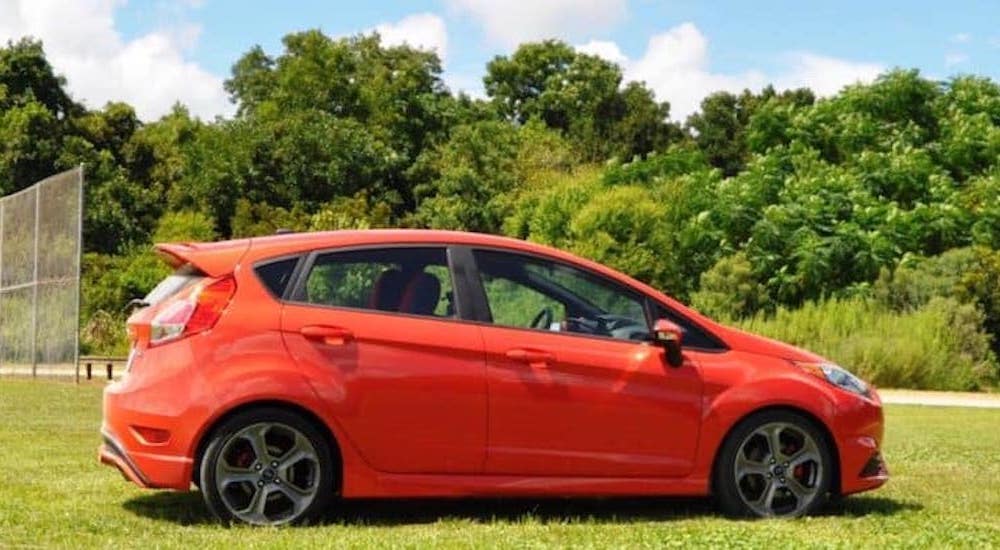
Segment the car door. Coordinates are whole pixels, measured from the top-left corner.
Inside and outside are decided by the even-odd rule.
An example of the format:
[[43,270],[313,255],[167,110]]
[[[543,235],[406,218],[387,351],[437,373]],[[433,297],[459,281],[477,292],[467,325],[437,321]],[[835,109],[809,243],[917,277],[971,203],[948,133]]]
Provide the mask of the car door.
[[379,471],[398,473],[477,473],[483,470],[486,441],[486,399],[485,366],[479,327],[458,320],[462,304],[457,302],[445,247],[388,247],[314,253],[305,264],[291,299],[283,308],[282,329],[289,352],[304,369],[311,369],[330,381],[324,396],[347,438],[368,464]]
[[678,369],[667,366],[662,349],[648,342],[649,328],[645,297],[596,274],[567,264],[506,251],[476,250],[474,254],[480,298],[486,302],[490,324],[484,326],[489,396],[489,434],[486,473],[539,476],[665,477],[686,475],[692,469],[700,422],[702,385],[696,365],[689,359]]

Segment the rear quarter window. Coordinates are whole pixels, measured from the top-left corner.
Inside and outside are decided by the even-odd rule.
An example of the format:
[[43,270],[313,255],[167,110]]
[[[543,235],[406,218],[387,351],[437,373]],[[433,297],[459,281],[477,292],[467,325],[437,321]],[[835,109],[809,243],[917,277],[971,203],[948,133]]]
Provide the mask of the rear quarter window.
[[279,260],[260,265],[255,268],[255,272],[262,284],[277,298],[282,298],[288,286],[298,262],[298,258],[289,258],[287,259]]
[[149,306],[156,305],[179,293],[190,286],[204,279],[205,275],[196,268],[189,264],[185,264],[177,269],[171,274],[158,283],[145,297],[142,301]]

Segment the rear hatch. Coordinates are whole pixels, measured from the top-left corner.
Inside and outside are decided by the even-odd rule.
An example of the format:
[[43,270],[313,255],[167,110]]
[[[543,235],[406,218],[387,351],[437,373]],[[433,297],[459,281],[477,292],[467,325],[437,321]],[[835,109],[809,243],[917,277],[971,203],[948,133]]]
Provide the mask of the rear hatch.
[[191,243],[159,244],[155,247],[160,256],[174,268],[174,272],[162,280],[139,303],[140,307],[127,320],[128,333],[132,347],[141,349],[151,345],[158,345],[211,329],[227,307],[236,289],[233,273],[236,266],[249,247],[249,239],[216,243]]

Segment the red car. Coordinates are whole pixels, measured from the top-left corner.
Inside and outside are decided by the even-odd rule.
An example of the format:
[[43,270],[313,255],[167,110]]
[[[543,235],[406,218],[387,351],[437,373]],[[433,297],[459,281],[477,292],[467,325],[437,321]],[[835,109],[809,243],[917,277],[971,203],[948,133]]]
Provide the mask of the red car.
[[329,506],[335,497],[713,495],[726,513],[747,516],[797,516],[818,510],[828,495],[845,495],[879,487],[889,478],[881,456],[884,417],[877,393],[849,372],[809,352],[717,324],[658,291],[602,265],[541,245],[488,235],[443,231],[384,230],[294,234],[203,244],[164,244],[156,247],[177,270],[158,285],[127,323],[133,346],[125,377],[105,389],[100,459],[143,487],[185,490],[199,486],[209,509],[223,521],[271,525],[308,520]]

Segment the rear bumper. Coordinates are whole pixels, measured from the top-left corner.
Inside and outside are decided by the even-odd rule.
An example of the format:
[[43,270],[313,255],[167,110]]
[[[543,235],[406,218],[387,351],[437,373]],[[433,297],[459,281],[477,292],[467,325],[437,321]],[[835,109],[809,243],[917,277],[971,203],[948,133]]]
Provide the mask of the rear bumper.
[[180,490],[188,490],[191,484],[192,466],[193,461],[186,457],[133,451],[131,452],[122,446],[115,437],[105,430],[102,430],[103,441],[98,450],[99,463],[117,468],[126,479],[143,488],[162,488]]
[[189,427],[199,425],[197,421],[157,394],[155,388],[140,386],[128,377],[110,385],[104,391],[102,441],[98,451],[99,462],[116,468],[128,479],[141,487],[189,490],[192,478],[193,459],[190,455],[192,431]]
[[132,462],[128,455],[123,451],[118,443],[108,434],[102,433],[103,441],[98,450],[98,460],[102,464],[114,467],[118,469],[126,479],[144,488],[149,488],[151,485],[144,475]]

